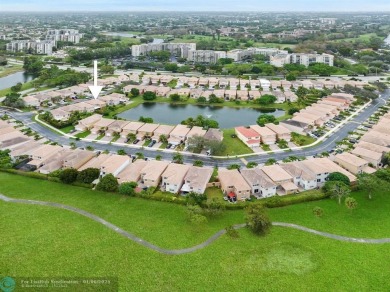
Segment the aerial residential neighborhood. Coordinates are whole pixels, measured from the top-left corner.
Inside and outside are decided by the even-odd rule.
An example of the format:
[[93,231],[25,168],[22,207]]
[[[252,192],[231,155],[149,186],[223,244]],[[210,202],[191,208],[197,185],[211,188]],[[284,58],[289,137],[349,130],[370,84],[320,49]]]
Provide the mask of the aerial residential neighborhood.
[[197,3],[147,0],[139,3],[112,1],[16,1],[4,0],[0,10],[0,224],[1,235],[0,291],[354,291],[387,291],[390,286],[388,263],[390,259],[390,45],[389,3],[383,1],[345,3],[304,1],[271,3],[251,1],[236,3],[217,0]]

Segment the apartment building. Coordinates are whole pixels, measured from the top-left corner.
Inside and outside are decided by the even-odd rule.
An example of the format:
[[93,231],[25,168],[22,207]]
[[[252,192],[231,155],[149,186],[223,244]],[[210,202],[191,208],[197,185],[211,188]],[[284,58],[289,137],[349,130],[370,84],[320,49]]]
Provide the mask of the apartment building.
[[321,63],[326,64],[330,66],[334,66],[334,56],[329,54],[307,54],[299,53],[301,54],[296,53],[298,54],[280,54],[273,56],[271,56],[270,60],[270,64],[275,66],[278,67],[282,67],[286,64],[299,64],[303,65],[307,67],[311,64],[316,63]]
[[78,32],[80,31],[73,29],[52,29],[54,30],[49,30],[46,35],[46,39],[50,40],[71,42],[76,44],[80,42],[80,40],[83,36],[84,35]]
[[188,52],[191,50],[196,50],[196,43],[163,43],[155,44],[151,43],[149,44],[133,45],[131,48],[132,53],[131,51],[132,56],[136,57],[143,56],[147,55],[149,52],[164,51],[169,51],[173,54],[177,54],[184,58],[188,58]]
[[31,52],[36,54],[40,54],[51,55],[53,51],[53,47],[56,46],[55,41],[49,40],[34,40],[36,41],[28,40],[16,40],[14,41],[9,42],[11,43],[6,44],[6,49],[7,51],[16,52]]

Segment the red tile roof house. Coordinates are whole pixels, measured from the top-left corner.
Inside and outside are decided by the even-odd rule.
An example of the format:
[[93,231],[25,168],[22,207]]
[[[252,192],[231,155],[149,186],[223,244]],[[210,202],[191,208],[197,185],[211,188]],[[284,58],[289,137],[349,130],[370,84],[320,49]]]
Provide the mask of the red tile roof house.
[[166,97],[170,95],[171,89],[170,87],[165,87],[162,86],[158,87],[156,91],[156,95],[159,96]]
[[235,170],[223,170],[219,171],[218,176],[219,180],[221,184],[221,188],[224,194],[228,196],[236,196],[237,200],[242,200],[249,199],[251,194],[251,188],[238,170],[234,169]]
[[223,89],[216,89],[218,90],[214,90],[213,93],[216,97],[220,98],[224,98],[225,96],[225,90]]
[[260,137],[259,133],[254,130],[250,128],[242,127],[236,127],[235,130],[235,132],[238,138],[246,144],[249,148],[259,147],[260,141]]
[[277,136],[275,132],[266,127],[261,127],[258,125],[251,125],[250,128],[256,131],[260,135],[261,143],[269,145],[275,144],[276,142],[276,138]]
[[164,85],[165,86],[171,81],[173,80],[173,76],[167,75],[163,75],[165,76],[161,76],[160,81],[160,83]]
[[[377,152],[360,147],[357,147],[350,152],[350,153],[363,159],[367,161],[372,164],[375,168],[377,168],[382,165],[381,164],[383,156],[383,153]],[[390,153],[390,148],[389,151]]]
[[116,120],[111,124],[106,132],[106,136],[112,136],[116,133],[120,134],[121,133],[123,128],[128,124],[129,124],[129,121],[117,120]]
[[250,186],[252,191],[252,193],[257,199],[274,196],[276,193],[276,184],[274,184],[262,170],[258,168],[253,168],[255,169],[245,169],[241,170],[241,174]]
[[146,167],[148,163],[147,161],[141,160],[136,160],[135,162],[128,165],[117,175],[118,183],[121,184],[127,182],[137,182],[139,181],[141,177],[141,173],[142,169]]
[[102,131],[106,132],[109,127],[114,121],[115,120],[105,118],[101,118],[99,121],[94,124],[92,130],[91,128],[91,133],[93,134],[97,134],[101,131]]
[[218,78],[210,77],[209,79],[208,77],[209,84],[209,88],[214,88],[217,84],[218,86],[219,80]]
[[121,137],[124,138],[128,138],[126,137],[130,134],[137,134],[138,129],[142,127],[145,124],[141,122],[130,122],[122,128]]
[[103,162],[100,167],[100,176],[102,177],[108,174],[111,174],[116,177],[120,172],[126,168],[126,166],[130,164],[131,162],[130,158],[127,156],[118,155],[114,154],[114,155],[108,157],[108,159]]
[[179,124],[171,131],[169,137],[168,142],[173,145],[178,145],[186,140],[186,137],[189,132],[192,129],[185,125]]
[[154,132],[159,126],[159,124],[149,123],[145,123],[144,125],[140,127],[137,131],[137,138],[141,139],[148,138],[152,137],[154,133]]
[[261,95],[260,91],[256,90],[250,90],[248,93],[250,101],[251,100],[257,99],[261,97]]
[[345,152],[344,153],[336,155],[335,158],[334,162],[338,163],[341,167],[345,168],[348,171],[355,175],[363,173],[372,173],[373,169],[369,166],[369,162],[355,155]]
[[209,82],[209,79],[207,78],[201,77],[200,79],[199,77],[198,85],[202,87],[204,87],[208,86]]
[[174,126],[166,125],[160,125],[159,127],[154,130],[154,134],[152,138],[153,139],[157,141],[161,141],[160,140],[161,135],[164,135],[168,139],[171,132],[174,128]]
[[172,163],[168,165],[168,166],[162,174],[162,182],[161,187],[164,191],[176,194],[180,191],[181,188],[184,183],[184,180],[185,176],[190,168],[190,166],[188,165]]
[[213,172],[213,168],[191,166],[184,179],[184,183],[181,189],[181,192],[185,194],[186,193],[193,192],[199,194],[204,194],[205,191],[208,183],[211,177]]
[[291,131],[285,127],[281,125],[277,125],[270,123],[269,124],[265,124],[265,128],[266,127],[276,133],[277,140],[284,140],[288,142],[291,140]]
[[298,186],[296,186],[293,182],[293,177],[280,166],[278,165],[271,165],[269,166],[263,166],[262,170],[277,186],[277,190],[280,194],[284,195],[285,194],[290,194],[294,193],[298,191]]
[[202,96],[203,90],[199,88],[195,88],[197,89],[191,89],[190,92],[190,97],[193,98],[197,99],[198,98]]
[[83,131],[90,130],[94,125],[96,123],[102,119],[102,116],[98,114],[95,114],[91,116],[81,120],[78,123],[75,127],[75,129],[79,131]]
[[225,90],[224,97],[225,99],[234,100],[236,99],[237,95],[237,91],[235,90]]

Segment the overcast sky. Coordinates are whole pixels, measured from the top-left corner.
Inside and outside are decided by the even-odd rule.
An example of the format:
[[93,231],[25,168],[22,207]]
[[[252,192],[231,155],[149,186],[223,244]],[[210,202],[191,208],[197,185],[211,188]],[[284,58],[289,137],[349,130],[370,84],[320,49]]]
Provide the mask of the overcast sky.
[[242,1],[232,0],[197,0],[193,1],[181,0],[143,0],[139,1],[133,0],[37,0],[0,0],[0,11],[89,11],[159,11],[335,11],[339,12],[344,11],[390,11],[390,0],[288,0],[268,1],[262,0],[246,0]]

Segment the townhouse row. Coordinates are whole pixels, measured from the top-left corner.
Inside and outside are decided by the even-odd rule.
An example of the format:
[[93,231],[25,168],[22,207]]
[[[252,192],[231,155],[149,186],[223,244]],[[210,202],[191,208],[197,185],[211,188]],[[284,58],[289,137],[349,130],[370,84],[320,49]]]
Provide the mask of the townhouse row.
[[212,168],[192,166],[172,163],[165,161],[149,160],[151,161],[139,160],[133,162],[129,156],[125,156],[113,154],[102,154],[98,155],[94,152],[77,149],[69,149],[55,145],[43,144],[39,142],[28,139],[21,141],[16,141],[14,137],[14,142],[11,146],[8,139],[4,141],[2,135],[0,135],[1,144],[0,149],[9,149],[12,159],[25,158],[29,159],[25,166],[29,169],[44,174],[48,174],[60,169],[74,168],[80,171],[90,168],[95,168],[100,170],[100,178],[108,174],[114,175],[117,179],[119,184],[127,182],[136,182],[141,189],[152,187],[159,187],[164,191],[169,192],[174,194],[178,193],[185,194],[191,192],[203,194],[208,184],[213,172]]
[[[351,80],[335,80],[321,79],[311,80],[309,79],[292,81],[282,80],[270,80],[262,78],[258,79],[250,79],[203,76],[199,77],[181,76],[150,74],[146,74],[140,75],[136,73],[129,75],[128,80],[141,85],[161,85],[165,86],[172,81],[176,79],[177,87],[181,87],[185,85],[191,88],[202,87],[226,89],[226,88],[233,89],[246,88],[257,89],[261,88],[265,91],[283,89],[283,90],[296,89],[303,87],[309,89],[318,89],[320,90],[326,88],[331,89],[338,88],[342,88],[346,85],[350,85],[358,88],[362,88],[368,84],[367,82]],[[114,77],[104,79],[105,83],[110,81],[114,84],[120,81]],[[126,78],[122,76],[121,79]]]
[[111,94],[100,96],[99,99],[93,99],[75,103],[64,106],[51,110],[50,112],[55,120],[61,121],[65,121],[69,119],[72,113],[77,111],[80,112],[92,113],[98,110],[107,106],[112,106],[116,105],[125,104],[129,102],[128,98],[124,94],[112,93]]
[[101,115],[95,114],[82,120],[81,119],[75,127],[76,130],[82,132],[89,130],[93,134],[105,133],[106,136],[110,136],[119,135],[125,139],[129,138],[130,134],[135,135],[136,139],[142,140],[146,138],[150,138],[157,141],[161,141],[161,136],[165,136],[170,144],[174,145],[178,145],[195,136],[199,136],[209,140],[223,141],[223,133],[218,129],[210,129],[206,130],[197,126],[191,128],[185,125],[180,124],[175,126],[167,125],[163,125],[152,123],[146,123],[133,121],[133,122],[121,120],[116,120],[104,118]]
[[349,108],[356,99],[352,95],[344,93],[333,93],[332,95],[322,98],[315,103],[303,109],[296,113],[294,113],[293,117],[287,120],[280,122],[280,126],[281,125],[293,131],[301,134],[305,134],[312,129],[316,127],[321,127],[328,121],[339,115],[339,113]]
[[259,147],[261,143],[268,145],[274,144],[278,141],[283,140],[289,142],[291,139],[291,131],[287,128],[283,126],[270,123],[262,127],[258,125],[252,125],[248,127],[236,127],[235,132],[238,138],[243,142],[250,148]]
[[124,92],[127,93],[131,91],[131,89],[135,88],[139,90],[140,94],[142,94],[148,91],[153,92],[158,96],[164,97],[168,97],[174,94],[177,94],[183,97],[190,97],[196,99],[204,97],[208,100],[211,94],[213,94],[217,97],[227,100],[240,100],[244,101],[257,99],[264,95],[273,95],[277,98],[275,103],[283,103],[287,101],[294,102],[297,100],[297,95],[293,92],[288,90],[283,92],[284,91],[269,91],[249,90],[245,88],[241,90],[231,89],[210,89],[212,90],[201,88],[189,88],[185,87],[173,89],[167,86],[145,85],[129,85],[124,87]]
[[351,183],[356,183],[356,176],[349,172],[334,162],[327,158],[314,158],[306,160],[276,165],[264,166],[259,168],[238,170],[220,170],[218,176],[224,196],[234,197],[238,200],[247,200],[252,195],[259,199],[270,197],[276,195],[282,195],[293,194],[298,192],[317,188],[323,186],[327,179],[330,173],[337,172],[343,173],[350,179]]
[[384,155],[390,151],[390,112],[381,117],[380,119],[376,125],[375,125],[363,135],[350,153],[343,153],[335,156],[335,161],[342,167],[354,174],[369,173],[373,173],[378,168],[382,166],[382,162]]

